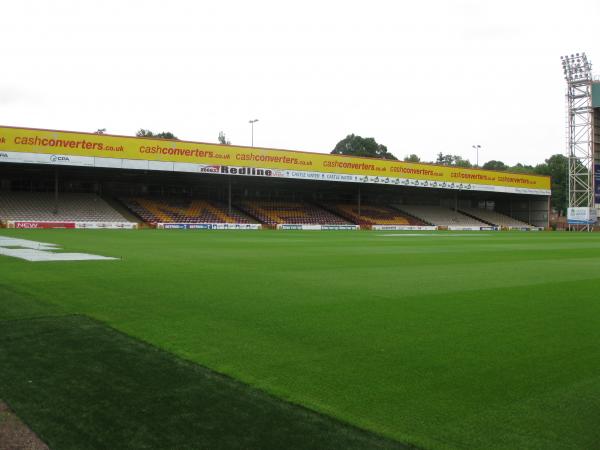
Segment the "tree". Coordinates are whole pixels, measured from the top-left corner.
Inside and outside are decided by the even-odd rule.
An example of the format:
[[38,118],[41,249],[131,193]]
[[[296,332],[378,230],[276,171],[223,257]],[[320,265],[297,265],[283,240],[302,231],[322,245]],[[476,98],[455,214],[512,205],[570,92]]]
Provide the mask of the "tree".
[[501,171],[505,171],[509,169],[509,168],[510,167],[501,161],[493,160],[491,160],[483,164],[482,168],[488,170]]
[[508,169],[512,172],[521,173],[532,173],[536,170],[533,166],[529,165],[524,165],[520,163],[518,163]]
[[218,141],[219,143],[225,145],[231,145],[231,141],[227,140],[225,133],[222,131],[219,132]]
[[150,130],[144,129],[140,129],[136,134],[137,137],[149,137],[161,139],[165,139],[178,140],[178,139],[172,132],[168,132],[154,133]]
[[149,130],[143,129],[139,129],[136,133],[136,137],[153,137],[155,136],[153,132]]
[[566,212],[567,204],[568,182],[568,158],[561,154],[555,154],[545,160],[545,163],[539,164],[534,168],[534,172],[541,175],[547,175],[551,176],[552,182],[551,188],[552,192],[551,199],[551,206],[564,214]]
[[468,159],[463,159],[462,157],[457,155],[453,155],[453,165],[460,167],[468,168],[472,167],[472,165]]
[[457,155],[444,154],[440,152],[437,156],[436,163],[444,165],[462,167],[469,168],[473,166],[468,159],[463,159],[461,156]]
[[438,152],[437,158],[435,162],[437,164],[448,165],[452,165],[453,161],[453,159],[452,155],[448,154],[444,154],[440,152],[439,154]]
[[404,157],[404,162],[408,162],[417,163],[421,161],[419,157],[415,154],[411,154],[409,155]]
[[343,140],[339,141],[331,153],[334,154],[358,156],[370,157],[395,160],[397,159],[393,154],[389,153],[386,146],[376,142],[374,138],[364,138],[357,135],[351,134],[346,136]]

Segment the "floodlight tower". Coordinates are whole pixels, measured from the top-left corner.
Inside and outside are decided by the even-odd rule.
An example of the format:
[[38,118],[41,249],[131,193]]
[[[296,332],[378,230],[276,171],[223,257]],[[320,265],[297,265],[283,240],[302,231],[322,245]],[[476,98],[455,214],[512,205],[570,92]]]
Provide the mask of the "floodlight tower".
[[[594,208],[594,184],[593,123],[592,94],[592,66],[585,53],[577,53],[561,57],[564,76],[567,83],[567,92],[566,96],[567,108],[567,127],[568,141],[567,145],[568,159],[568,208],[577,207]],[[569,225],[573,229],[590,231],[590,225]]]

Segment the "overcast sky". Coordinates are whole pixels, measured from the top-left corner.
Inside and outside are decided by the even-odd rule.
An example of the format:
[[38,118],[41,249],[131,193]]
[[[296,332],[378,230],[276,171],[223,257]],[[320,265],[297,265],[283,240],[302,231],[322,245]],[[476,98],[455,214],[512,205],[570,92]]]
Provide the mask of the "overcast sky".
[[600,0],[541,1],[304,1],[75,1],[3,1],[0,40],[3,70],[0,79],[0,124],[83,131],[107,128],[108,133],[132,135],[140,128],[173,132],[181,139],[215,142],[221,129],[234,144],[250,145],[250,119],[259,119],[255,126],[255,145],[328,153],[349,132],[377,139],[399,158],[414,152],[426,161],[433,160],[438,152],[457,154],[476,162],[472,144],[481,144],[480,163],[493,159],[537,164],[553,153],[565,152],[565,88],[559,56],[584,51],[600,64]]

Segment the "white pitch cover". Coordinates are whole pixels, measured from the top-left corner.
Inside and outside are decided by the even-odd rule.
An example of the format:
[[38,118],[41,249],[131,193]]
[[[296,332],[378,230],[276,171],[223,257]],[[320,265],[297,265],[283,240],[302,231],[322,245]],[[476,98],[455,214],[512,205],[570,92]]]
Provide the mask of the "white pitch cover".
[[0,255],[8,256],[17,258],[32,262],[65,261],[105,260],[116,260],[117,258],[103,256],[84,253],[56,253],[61,248],[54,244],[40,242],[3,236],[0,236]]

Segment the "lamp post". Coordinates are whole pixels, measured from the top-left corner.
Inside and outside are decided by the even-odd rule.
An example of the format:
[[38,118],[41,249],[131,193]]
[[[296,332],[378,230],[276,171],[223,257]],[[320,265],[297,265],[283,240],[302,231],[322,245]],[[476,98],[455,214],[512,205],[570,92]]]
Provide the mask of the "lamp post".
[[481,147],[481,145],[472,145],[472,148],[476,149],[476,167],[479,167],[479,151]]
[[254,144],[253,140],[254,132],[254,123],[258,122],[258,119],[253,119],[255,120],[249,120],[249,122],[251,125],[251,141],[252,143],[251,145],[253,148]]

